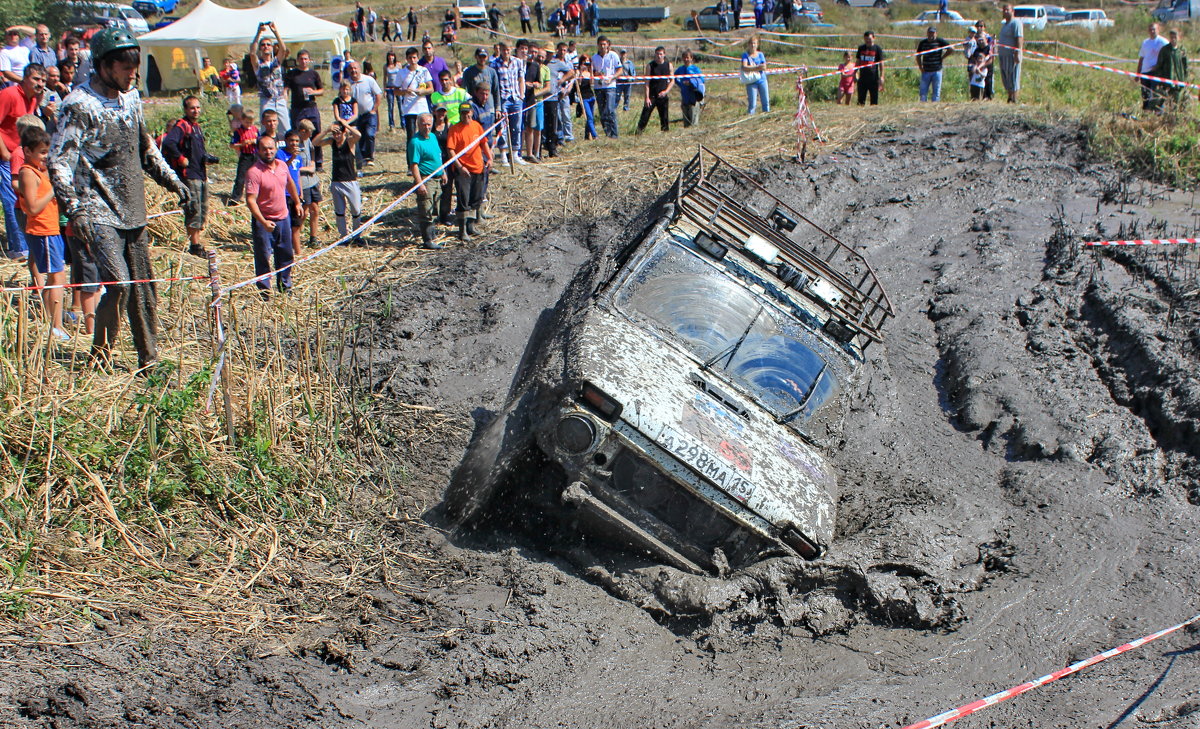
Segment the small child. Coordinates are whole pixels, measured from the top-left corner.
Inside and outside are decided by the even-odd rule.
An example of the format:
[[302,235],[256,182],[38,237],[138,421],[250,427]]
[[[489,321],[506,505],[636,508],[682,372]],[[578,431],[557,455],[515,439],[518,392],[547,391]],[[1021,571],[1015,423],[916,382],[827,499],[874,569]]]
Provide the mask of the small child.
[[[303,164],[300,169],[300,190],[306,218],[309,224],[308,246],[313,247],[317,245],[318,222],[321,202],[323,198],[317,172],[312,136],[315,130],[315,126],[310,119],[301,119],[297,125]],[[293,248],[297,257],[301,256],[301,248],[297,238]]]
[[21,134],[21,145],[26,159],[19,172],[19,203],[26,216],[25,232],[30,251],[30,260],[36,263],[37,269],[46,276],[46,285],[53,288],[43,288],[41,292],[44,311],[51,324],[51,336],[60,341],[68,341],[70,337],[63,328],[63,286],[66,282],[65,265],[65,247],[59,224],[59,209],[46,167],[46,160],[49,154],[50,136],[43,128],[29,127]]
[[855,74],[857,69],[849,52],[843,53],[843,61],[838,67],[840,78],[837,90],[836,103],[850,105],[855,87]]
[[358,118],[358,106],[357,102],[352,95],[352,87],[349,82],[343,81],[339,86],[339,90],[338,97],[334,99],[333,103],[336,119],[341,121],[348,125],[352,124]]
[[232,206],[240,203],[243,193],[246,173],[256,160],[258,130],[255,125],[253,115],[240,105],[233,105],[227,113],[231,135],[230,145],[239,155],[232,192],[227,204]]
[[232,106],[241,104],[240,73],[236,60],[231,56],[227,56],[224,61],[223,69],[218,74],[221,83],[224,87],[228,103]]
[[981,47],[975,51],[969,63],[970,75],[970,96],[971,100],[979,100],[983,98],[987,75],[988,71],[987,66],[987,52],[986,47]]
[[[285,163],[298,193],[301,189],[301,170],[304,165],[304,159],[301,153],[300,133],[296,130],[289,130],[284,136],[284,145],[277,150],[276,158]],[[289,206],[293,252],[297,258],[301,253],[300,240],[305,209],[301,199],[300,204],[295,207],[300,209],[300,216],[296,215],[293,208]],[[285,193],[290,197],[290,191]]]

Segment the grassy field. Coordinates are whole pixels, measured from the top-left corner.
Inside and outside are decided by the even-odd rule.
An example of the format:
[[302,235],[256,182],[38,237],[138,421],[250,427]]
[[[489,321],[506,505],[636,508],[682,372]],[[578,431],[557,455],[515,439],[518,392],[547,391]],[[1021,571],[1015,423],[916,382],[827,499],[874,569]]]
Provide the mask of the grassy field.
[[[150,378],[133,375],[129,343],[123,342],[115,371],[97,371],[86,362],[87,339],[80,333],[66,350],[53,349],[30,312],[29,295],[5,295],[0,307],[0,543],[0,624],[15,641],[120,613],[180,619],[241,634],[295,629],[395,567],[379,561],[377,545],[385,527],[416,519],[427,505],[406,500],[403,443],[432,428],[465,428],[468,424],[424,408],[381,402],[358,376],[354,358],[371,356],[358,331],[364,309],[384,309],[437,264],[438,254],[415,249],[410,207],[403,206],[372,231],[376,247],[338,250],[300,267],[292,296],[264,304],[250,291],[237,292],[225,301],[231,417],[226,418],[219,389],[212,413],[205,408],[214,366],[208,289],[201,283],[176,282],[160,287],[164,368]],[[772,113],[746,118],[744,92],[737,80],[712,81],[700,127],[634,136],[639,89],[621,118],[622,138],[570,145],[560,158],[499,175],[491,187],[498,219],[474,246],[487,246],[501,236],[520,235],[533,217],[604,215],[611,203],[584,190],[608,189],[657,195],[699,143],[745,165],[795,153],[793,74],[771,78]],[[1030,60],[1025,67],[1023,110],[1047,123],[1082,122],[1098,152],[1139,173],[1189,187],[1196,180],[1198,130],[1192,109],[1162,117],[1143,117],[1135,82],[1115,74]],[[949,59],[942,104],[917,104],[917,75],[910,59],[891,63],[882,105],[872,108],[834,106],[832,78],[810,82],[808,94],[825,142],[809,151],[826,155],[882,127],[959,114],[1008,112],[1003,103],[967,103],[964,60]],[[842,52],[813,48],[855,46],[862,31],[874,28],[888,54],[910,53],[917,40],[891,37],[891,23],[931,7],[901,3],[886,13],[825,4],[828,35],[764,43],[770,61],[786,65],[835,66]],[[1029,32],[1030,48],[1080,59],[1101,60],[1066,44],[1124,59],[1135,57],[1148,17],[1144,7],[1115,8],[1117,27],[1094,33],[1056,29]],[[689,39],[681,18],[691,6],[672,7],[672,21],[631,34],[609,34],[641,64],[656,44],[737,57],[741,34],[701,41]],[[226,283],[252,274],[246,213],[217,205],[211,218],[208,241],[218,249]],[[401,151],[404,135],[380,134],[379,166],[362,179],[370,214],[408,187]],[[184,234],[177,215],[152,224],[156,272],[177,277],[206,274],[204,261],[184,254]],[[209,99],[205,122],[213,150],[224,158],[213,183],[218,194],[227,192],[233,173],[220,100]],[[146,110],[151,126],[159,129],[178,113],[177,96],[152,99]],[[473,46],[491,43],[480,31],[465,31],[449,55],[466,61]],[[995,31],[1000,16],[992,4],[955,4],[966,17],[984,17]],[[354,54],[380,64],[386,50],[382,43],[355,45]],[[308,10],[344,21],[353,7],[303,4]],[[705,71],[734,71],[737,62],[706,54],[700,64]],[[4,260],[0,273],[7,286],[24,280],[22,268]],[[171,201],[153,192],[152,208],[169,210]],[[321,239],[333,237],[328,210]],[[430,22],[442,9],[428,8],[422,18]],[[958,41],[959,29],[947,28],[945,37]],[[377,9],[398,15],[399,5]]]

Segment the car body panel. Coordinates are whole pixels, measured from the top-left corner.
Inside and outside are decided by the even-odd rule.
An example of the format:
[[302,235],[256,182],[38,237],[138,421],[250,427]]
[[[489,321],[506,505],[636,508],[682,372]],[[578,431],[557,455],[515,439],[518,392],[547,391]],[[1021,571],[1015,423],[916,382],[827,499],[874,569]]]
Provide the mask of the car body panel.
[[1041,5],[1019,5],[1013,7],[1014,17],[1020,20],[1023,27],[1027,29],[1040,30],[1046,27],[1048,20],[1048,14],[1046,8]]

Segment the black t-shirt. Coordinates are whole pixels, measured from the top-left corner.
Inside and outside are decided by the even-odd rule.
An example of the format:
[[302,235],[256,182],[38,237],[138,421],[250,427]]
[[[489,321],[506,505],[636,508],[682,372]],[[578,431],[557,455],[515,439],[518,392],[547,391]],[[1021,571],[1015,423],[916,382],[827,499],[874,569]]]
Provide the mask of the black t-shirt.
[[354,149],[348,140],[339,146],[335,143],[331,145],[333,162],[332,167],[332,182],[349,182],[358,180],[357,174]]
[[317,103],[315,97],[306,98],[302,89],[306,88],[323,89],[323,84],[320,74],[314,70],[301,71],[293,68],[284,78],[285,87],[291,91],[290,109],[298,111],[317,108]]
[[924,54],[918,56],[922,70],[927,73],[941,71],[943,67],[944,50],[950,44],[942,38],[925,38],[918,43],[917,51]]
[[[660,64],[656,61],[650,61],[648,68],[648,76],[672,76],[672,71],[671,66],[669,62],[664,62]],[[648,82],[648,88],[649,94],[652,100],[660,93],[664,91],[669,85],[669,79],[665,78],[661,80],[652,80]]]
[[[526,61],[525,81],[533,83],[540,83],[541,79],[541,66],[539,62],[530,59]],[[526,87],[525,100],[526,105],[534,102],[536,92],[531,88]]]
[[[877,44],[873,44],[869,45],[864,43],[857,48],[856,65],[861,67],[865,64],[873,64],[884,60],[884,53],[882,48]],[[872,65],[859,70],[860,78],[877,78],[879,71],[878,66]]]

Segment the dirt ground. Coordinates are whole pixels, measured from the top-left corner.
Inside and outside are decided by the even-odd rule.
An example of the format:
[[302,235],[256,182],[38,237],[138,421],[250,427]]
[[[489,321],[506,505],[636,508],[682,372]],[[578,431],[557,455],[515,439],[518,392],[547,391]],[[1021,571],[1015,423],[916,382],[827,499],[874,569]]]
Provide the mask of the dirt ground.
[[[0,725],[19,727],[898,727],[1031,678],[1197,613],[1200,408],[1197,258],[1158,250],[1083,250],[1079,241],[1194,224],[1189,195],[1132,183],[1090,156],[1080,131],[991,116],[876,130],[866,141],[807,165],[769,161],[758,175],[767,187],[866,253],[887,285],[899,313],[846,402],[841,436],[828,445],[842,478],[838,538],[826,559],[810,566],[780,559],[719,584],[692,582],[561,534],[544,534],[499,523],[467,535],[445,530],[435,505],[472,431],[502,406],[530,334],[556,305],[575,272],[630,216],[570,221],[480,248],[444,252],[435,271],[375,315],[371,380],[383,398],[434,407],[467,424],[396,449],[414,479],[400,511],[426,516],[398,527],[396,549],[437,555],[439,578],[396,574],[354,614],[329,621],[322,635],[295,644],[216,651],[206,638],[163,630],[136,636],[117,624],[101,625],[95,639],[2,656]],[[1200,727],[1200,642],[1185,631],[962,721],[963,727]]]

